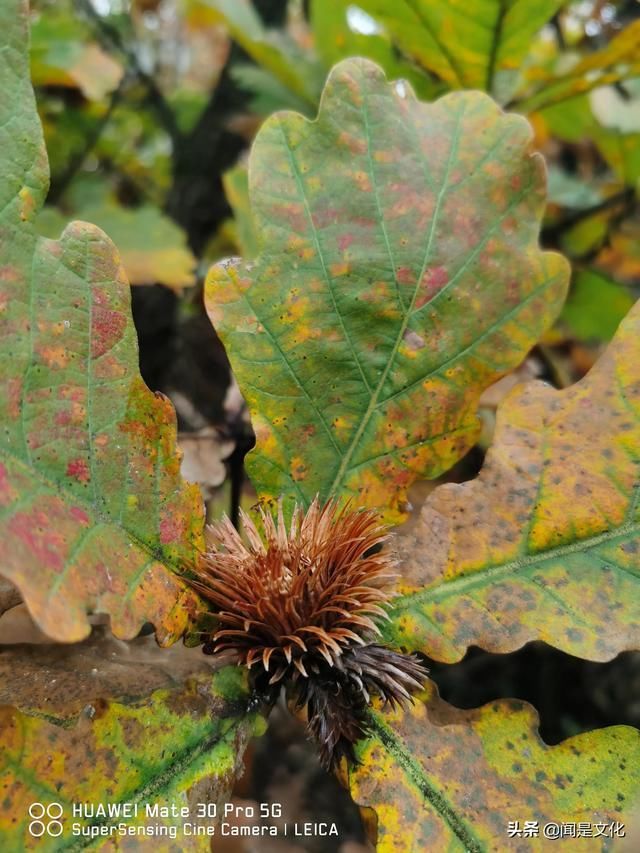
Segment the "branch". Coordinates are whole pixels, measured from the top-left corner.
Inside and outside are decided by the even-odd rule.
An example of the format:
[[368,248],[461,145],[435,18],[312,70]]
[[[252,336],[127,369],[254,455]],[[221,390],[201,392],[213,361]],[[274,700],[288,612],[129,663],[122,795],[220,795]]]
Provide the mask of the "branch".
[[558,44],[559,49],[564,51],[566,48],[566,42],[564,36],[560,14],[556,13],[551,20],[551,24],[554,30]]

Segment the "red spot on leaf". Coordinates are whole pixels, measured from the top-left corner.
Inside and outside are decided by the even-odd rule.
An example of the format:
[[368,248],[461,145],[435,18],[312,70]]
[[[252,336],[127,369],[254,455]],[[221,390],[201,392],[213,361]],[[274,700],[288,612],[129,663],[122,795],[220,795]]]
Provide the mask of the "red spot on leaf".
[[1,267],[0,268],[0,280],[9,283],[16,283],[22,281],[23,276],[19,268],[11,265],[6,265]]
[[92,323],[91,358],[97,358],[110,350],[122,338],[126,325],[126,317],[120,312],[94,305]]
[[71,507],[69,511],[74,520],[83,526],[88,526],[90,521],[88,514],[83,510],[79,507]]
[[349,247],[356,239],[350,234],[344,234],[339,237],[338,242],[338,246],[340,251],[344,251],[349,248]]
[[16,419],[20,417],[22,393],[22,380],[19,378],[10,378],[7,383],[8,409],[8,413],[11,418]]
[[173,517],[166,517],[160,523],[160,540],[162,544],[167,544],[179,540],[183,532],[184,526],[184,522],[180,519]]
[[278,221],[286,222],[290,228],[292,232],[300,234],[304,232],[307,221],[306,211],[302,203],[292,202],[285,203],[273,203],[274,218]]
[[439,266],[426,270],[422,278],[420,292],[416,300],[415,308],[419,308],[430,302],[437,293],[445,286],[449,279],[447,271],[444,267]]
[[315,226],[322,229],[329,225],[337,222],[339,218],[339,212],[337,208],[329,207],[324,207],[314,212],[313,218]]
[[87,483],[90,479],[90,472],[86,460],[82,458],[79,458],[72,460],[67,464],[66,475],[72,477],[82,483]]
[[20,512],[15,514],[8,524],[9,532],[24,544],[33,556],[35,564],[57,571],[63,568],[66,549],[66,541],[52,525],[48,514],[41,510],[36,510],[29,512]]
[[77,386],[61,386],[58,391],[58,397],[62,400],[70,400],[73,402],[84,402],[86,397],[86,387],[84,388]]
[[354,154],[358,154],[362,155],[366,153],[367,149],[366,141],[344,131],[342,131],[338,138],[338,145],[346,147]]
[[391,477],[396,485],[403,487],[408,487],[412,482],[414,478],[410,470],[403,469],[399,469],[390,463],[386,470],[382,469],[381,470],[385,477]]
[[409,267],[403,266],[398,268],[397,273],[397,279],[400,284],[405,284],[410,285],[415,282],[415,276],[413,270]]
[[515,306],[519,304],[521,299],[520,292],[520,288],[518,282],[512,280],[508,283],[507,290],[507,303],[511,306]]

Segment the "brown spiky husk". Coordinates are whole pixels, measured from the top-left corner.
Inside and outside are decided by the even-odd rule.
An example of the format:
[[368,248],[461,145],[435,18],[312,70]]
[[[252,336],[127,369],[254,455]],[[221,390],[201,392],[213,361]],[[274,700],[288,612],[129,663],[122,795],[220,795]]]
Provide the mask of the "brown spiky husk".
[[213,606],[219,628],[204,644],[205,653],[230,655],[251,670],[253,686],[271,694],[284,683],[295,706],[307,710],[308,729],[320,746],[323,763],[330,768],[343,756],[354,761],[353,743],[366,733],[366,708],[373,694],[394,705],[411,701],[410,691],[421,686],[427,672],[417,660],[371,642],[380,631],[376,621],[386,617],[385,605],[389,602],[395,576],[393,559],[383,546],[388,534],[372,511],[352,511],[331,501],[322,506],[315,500],[305,515],[297,507],[287,528],[280,505],[276,521],[268,511],[260,509],[262,533],[244,512],[242,518],[247,545],[227,518],[213,526],[214,547],[200,560],[193,585]]
[[354,743],[368,734],[367,709],[372,696],[377,695],[393,707],[404,705],[412,701],[411,691],[422,687],[427,671],[415,657],[401,654],[378,644],[371,644],[364,647],[357,646],[344,652],[338,665],[330,672],[325,670],[299,682],[294,704],[298,708],[306,708],[308,730],[318,745],[322,764],[329,770],[337,765],[343,756],[355,764]]

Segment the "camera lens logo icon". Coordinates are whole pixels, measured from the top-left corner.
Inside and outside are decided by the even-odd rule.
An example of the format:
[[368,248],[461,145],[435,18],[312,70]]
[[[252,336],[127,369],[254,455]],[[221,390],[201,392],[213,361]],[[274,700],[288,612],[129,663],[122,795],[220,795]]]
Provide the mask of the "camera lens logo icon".
[[37,838],[47,835],[53,837],[59,837],[63,831],[63,824],[60,819],[63,814],[63,806],[58,803],[51,803],[46,806],[41,803],[36,802],[31,804],[28,811],[29,815],[32,819],[28,827],[30,835]]

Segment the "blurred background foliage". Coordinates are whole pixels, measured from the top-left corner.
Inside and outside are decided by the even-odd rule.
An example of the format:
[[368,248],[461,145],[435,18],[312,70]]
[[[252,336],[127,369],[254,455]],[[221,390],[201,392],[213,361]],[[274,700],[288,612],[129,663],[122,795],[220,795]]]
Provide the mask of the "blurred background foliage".
[[[212,262],[230,255],[256,256],[258,249],[251,222],[246,165],[247,151],[263,119],[277,109],[293,109],[313,118],[328,68],[346,56],[361,55],[374,59],[399,86],[410,85],[420,98],[430,100],[458,87],[487,90],[504,108],[526,114],[548,166],[549,193],[541,240],[545,247],[562,250],[573,264],[570,298],[556,324],[523,365],[484,394],[481,411],[485,429],[480,443],[446,478],[462,480],[474,476],[491,441],[496,404],[515,384],[538,376],[562,388],[585,375],[640,292],[640,217],[636,203],[640,178],[640,3],[635,0],[446,0],[78,0],[32,0],[32,72],[51,162],[51,190],[39,227],[44,236],[57,236],[71,217],[96,222],[116,241],[130,279],[143,376],[151,388],[169,394],[178,412],[184,476],[201,483],[212,516],[255,501],[243,476],[243,459],[254,438],[223,350],[201,304],[204,275]],[[458,665],[433,664],[432,673],[446,699],[469,708],[509,694],[532,701],[542,714],[542,735],[552,743],[586,728],[621,722],[639,725],[640,656],[628,653],[605,665],[582,662],[538,644],[504,657],[474,650]],[[279,779],[296,779],[300,812],[318,820],[318,797],[332,815],[343,808],[345,825],[355,821],[352,838],[362,838],[353,807],[336,793],[335,781],[321,774],[302,738],[275,726],[256,749],[256,773],[246,775],[242,796],[264,798]],[[419,504],[434,484],[417,484],[414,497]],[[297,802],[287,781],[287,798]]]

